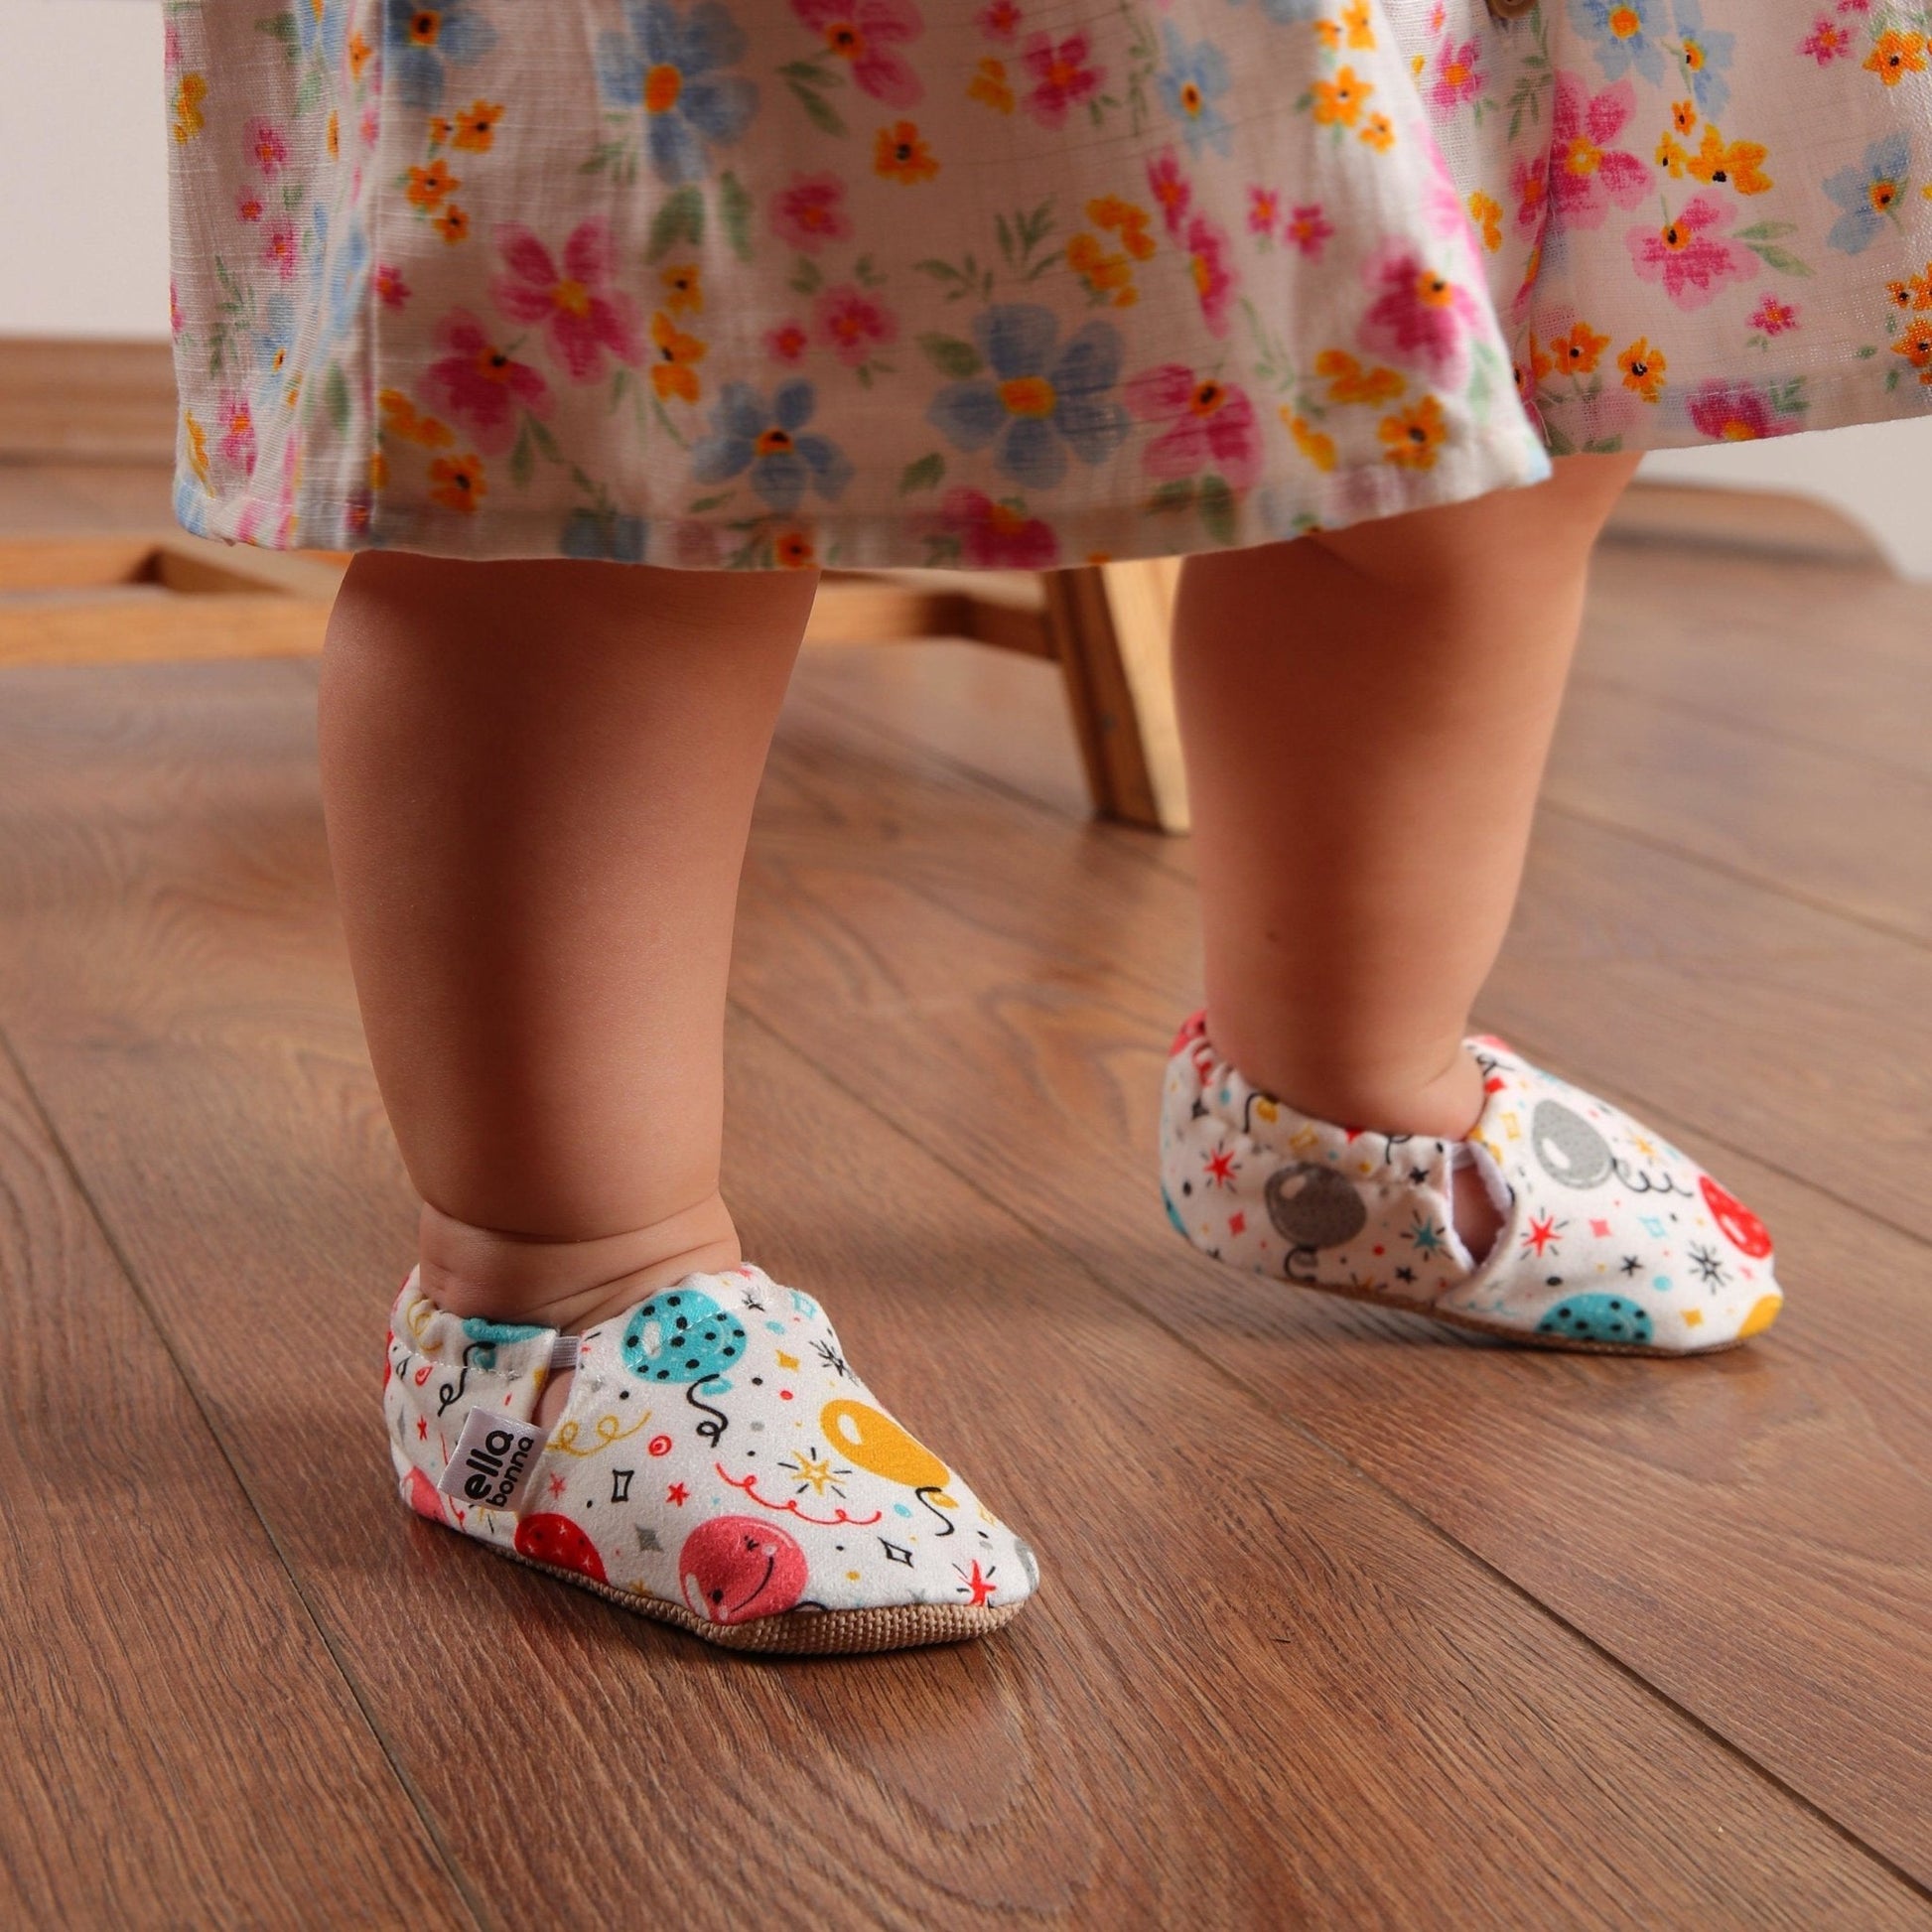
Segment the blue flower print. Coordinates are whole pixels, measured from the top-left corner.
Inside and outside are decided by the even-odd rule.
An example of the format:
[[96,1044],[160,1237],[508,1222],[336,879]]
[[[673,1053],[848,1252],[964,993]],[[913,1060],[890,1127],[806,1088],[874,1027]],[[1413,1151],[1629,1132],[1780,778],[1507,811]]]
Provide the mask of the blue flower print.
[[753,490],[774,511],[787,514],[796,508],[809,486],[829,500],[840,495],[853,476],[854,466],[849,458],[822,435],[800,433],[815,409],[815,386],[804,379],[781,384],[768,403],[758,390],[743,382],[727,383],[710,418],[710,432],[692,450],[691,477],[699,483],[713,486],[749,472]]
[[597,61],[599,84],[608,102],[630,111],[641,106],[646,118],[648,150],[654,171],[662,181],[675,185],[698,180],[707,172],[707,144],[727,145],[737,140],[757,110],[757,84],[741,75],[719,71],[744,59],[748,38],[719,0],[701,0],[684,15],[666,0],[625,0],[626,32],[607,32],[600,37]]
[[646,530],[641,517],[581,506],[569,513],[559,537],[559,553],[570,558],[640,564],[646,548]]
[[[1273,23],[1283,25],[1310,24],[1320,18],[1328,0],[1259,0],[1261,13]],[[1230,0],[1230,4],[1238,7],[1245,4],[1245,0]]]
[[1702,114],[1713,119],[1725,112],[1729,100],[1729,84],[1725,77],[1731,66],[1736,35],[1704,28],[1701,0],[1674,0],[1681,61],[1697,106]]
[[1002,474],[1031,488],[1051,489],[1065,476],[1068,449],[1084,463],[1095,466],[1113,454],[1129,433],[1128,412],[1110,393],[1118,379],[1123,350],[1118,333],[1105,322],[1090,322],[1059,345],[1057,318],[1046,308],[1029,303],[991,307],[975,320],[972,332],[990,374],[945,385],[934,398],[925,419],[961,449],[971,452],[993,445],[995,466]]
[[1909,151],[1906,133],[1899,131],[1880,138],[1868,147],[1863,161],[1826,178],[1822,186],[1827,197],[1843,211],[1826,236],[1830,248],[1848,254],[1859,254],[1878,237],[1897,203],[1905,196],[1908,187]]
[[1167,111],[1180,123],[1190,151],[1197,154],[1203,144],[1224,156],[1231,150],[1232,128],[1216,103],[1231,85],[1226,59],[1217,47],[1205,40],[1188,47],[1171,23],[1163,23],[1166,64],[1157,76],[1158,92]]
[[449,67],[469,64],[492,51],[498,34],[469,0],[442,0],[436,5],[410,5],[407,0],[384,0],[383,40],[386,71],[400,99],[411,107],[433,109],[442,105]]
[[1571,0],[1571,18],[1579,31],[1595,44],[1597,63],[1604,76],[1613,82],[1634,68],[1643,78],[1656,85],[1664,81],[1666,69],[1661,37],[1663,0]]
[[300,52],[306,58],[320,57],[332,69],[341,61],[345,45],[345,0],[294,0],[293,8]]

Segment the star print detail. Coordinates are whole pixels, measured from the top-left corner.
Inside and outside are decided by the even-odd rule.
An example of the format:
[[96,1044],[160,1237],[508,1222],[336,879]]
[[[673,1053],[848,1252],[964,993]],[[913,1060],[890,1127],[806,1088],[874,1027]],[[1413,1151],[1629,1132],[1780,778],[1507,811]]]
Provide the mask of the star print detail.
[[1415,1270],[1405,1265],[1398,1267],[1395,1271],[1396,1280],[1412,1285],[1417,1279]]
[[1633,1276],[1642,1271],[1642,1263],[1639,1257],[1632,1256],[1624,1256],[1620,1265],[1620,1272],[1627,1276]]
[[823,1364],[842,1379],[851,1379],[851,1371],[842,1355],[830,1344],[822,1340],[814,1340],[813,1348]]
[[550,1496],[554,1499],[564,1495],[566,1487],[566,1481],[562,1476],[554,1474],[548,1478],[548,1488]]
[[1541,1258],[1547,1250],[1553,1250],[1560,1246],[1562,1237],[1561,1230],[1565,1223],[1559,1222],[1553,1214],[1540,1218],[1533,1216],[1522,1237],[1524,1247]]
[[1228,1224],[1229,1233],[1234,1236],[1238,1236],[1245,1232],[1246,1226],[1246,1214],[1238,1210],[1229,1217]]
[[1689,1258],[1701,1281],[1714,1286],[1725,1284],[1727,1278],[1727,1271],[1722,1258],[1715,1249],[1702,1245],[1692,1245]]
[[880,1541],[884,1555],[888,1561],[907,1567],[912,1567],[912,1554],[910,1550],[882,1537]]
[[961,1588],[974,1606],[981,1606],[991,1599],[998,1587],[993,1581],[991,1573],[983,1573],[979,1562],[975,1558],[968,1572],[955,1565],[955,1571],[962,1577]]
[[1223,1188],[1231,1186],[1239,1171],[1237,1163],[1231,1151],[1222,1145],[1207,1157],[1203,1164],[1203,1172],[1212,1186]]
[[687,1486],[682,1481],[668,1485],[665,1498],[669,1503],[681,1507],[685,1504],[688,1496]]
[[427,1418],[418,1417],[417,1422],[417,1429],[418,1439],[426,1442],[428,1434],[428,1425]]
[[1444,1231],[1436,1226],[1433,1218],[1418,1213],[1415,1217],[1415,1226],[1406,1231],[1407,1237],[1414,1245],[1418,1253],[1435,1254],[1444,1248]]
[[791,1458],[780,1460],[778,1466],[788,1474],[797,1478],[793,1494],[802,1495],[808,1491],[815,1495],[823,1495],[829,1489],[832,1494],[842,1497],[846,1492],[841,1483],[853,1473],[850,1467],[836,1467],[829,1456],[817,1456],[808,1449],[794,1452]]

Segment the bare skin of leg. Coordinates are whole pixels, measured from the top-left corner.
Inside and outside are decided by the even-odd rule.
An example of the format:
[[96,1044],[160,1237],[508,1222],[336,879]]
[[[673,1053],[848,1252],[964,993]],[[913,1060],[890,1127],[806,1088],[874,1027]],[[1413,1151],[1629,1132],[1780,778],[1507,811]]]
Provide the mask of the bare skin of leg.
[[[580,1331],[690,1272],[737,1266],[740,1239],[720,1192],[725,998],[736,897],[752,805],[814,591],[811,573],[692,573],[592,562],[468,562],[374,553],[353,562],[331,619],[321,677],[320,743],[327,834],[375,1076],[417,1192],[422,1290],[453,1312]],[[540,1421],[561,1410],[568,1377],[546,1389]]]
[[[1495,961],[1519,889],[1533,811],[1577,635],[1590,548],[1636,463],[1633,457],[1564,459],[1550,483],[1276,545],[1187,560],[1175,617],[1174,673],[1187,760],[1203,914],[1209,1037],[1250,1080],[1315,1118],[1440,1138],[1466,1138],[1482,1109],[1482,1074],[1461,1044],[1475,998]],[[1472,1169],[1457,1174],[1456,1225],[1471,1253],[1484,1254],[1501,1223]],[[1276,627],[1256,612],[1288,614]]]

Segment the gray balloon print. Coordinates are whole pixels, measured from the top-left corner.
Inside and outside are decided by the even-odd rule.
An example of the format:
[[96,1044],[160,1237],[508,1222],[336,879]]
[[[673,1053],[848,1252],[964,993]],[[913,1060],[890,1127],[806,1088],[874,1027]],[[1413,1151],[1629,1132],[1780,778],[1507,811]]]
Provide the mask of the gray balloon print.
[[1614,1161],[1608,1142],[1587,1121],[1563,1104],[1548,1098],[1538,1101],[1531,1118],[1531,1144],[1539,1164],[1550,1177],[1565,1185],[1581,1189],[1594,1187],[1610,1176]]
[[1302,1163],[1276,1172],[1266,1182],[1265,1196],[1269,1217],[1278,1231],[1295,1249],[1319,1249],[1341,1246],[1361,1232],[1367,1221],[1367,1208],[1354,1186],[1330,1168],[1314,1163]]

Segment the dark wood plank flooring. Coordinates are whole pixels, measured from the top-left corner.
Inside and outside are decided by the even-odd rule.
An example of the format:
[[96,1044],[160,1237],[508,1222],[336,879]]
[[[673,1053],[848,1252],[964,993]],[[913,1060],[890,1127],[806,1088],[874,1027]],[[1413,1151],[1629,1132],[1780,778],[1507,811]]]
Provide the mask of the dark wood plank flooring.
[[[410,1259],[411,1199],[363,1053],[329,877],[314,767],[314,665],[281,661],[0,672],[0,1275],[12,1358],[0,1384],[10,1744],[0,1779],[0,1915],[51,1924],[881,1925],[1932,1925],[1932,1253],[1918,1220],[1932,1127],[1932,965],[1911,893],[1932,817],[1900,770],[1883,829],[1861,802],[1907,750],[1931,597],[1849,567],[1609,551],[1523,909],[1482,1019],[1656,1119],[1757,1202],[1779,1233],[1793,1307],[1765,1344],[1717,1362],[1659,1365],[1519,1354],[1215,1270],[1167,1232],[1149,1166],[1159,1061],[1197,980],[1186,845],[1084,823],[1053,670],[952,645],[810,654],[759,805],[734,989],[729,1185],[757,1257],[825,1295],[865,1370],[1030,1533],[1048,1573],[1040,1604],[994,1644],[877,1660],[748,1664],[501,1563],[395,1506],[375,1407],[382,1307]],[[1748,748],[1714,825],[1709,722]],[[1868,757],[1855,697],[1865,675],[1877,696]]]

